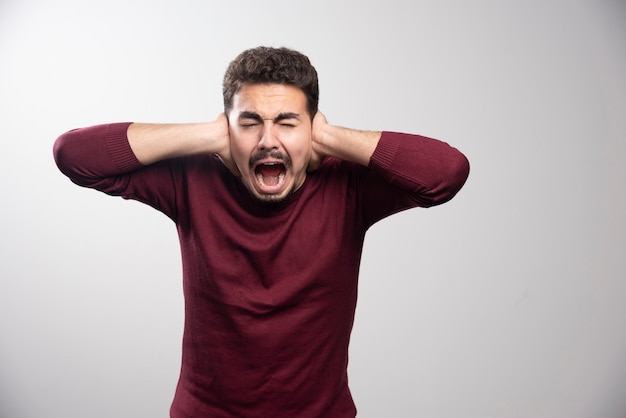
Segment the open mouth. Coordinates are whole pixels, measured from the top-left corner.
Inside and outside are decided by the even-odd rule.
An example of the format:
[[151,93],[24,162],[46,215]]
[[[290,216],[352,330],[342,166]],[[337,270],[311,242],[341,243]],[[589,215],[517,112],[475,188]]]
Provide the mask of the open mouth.
[[285,179],[286,171],[286,165],[280,162],[266,162],[255,165],[254,172],[257,183],[260,187],[260,189],[267,193],[272,193],[281,189]]

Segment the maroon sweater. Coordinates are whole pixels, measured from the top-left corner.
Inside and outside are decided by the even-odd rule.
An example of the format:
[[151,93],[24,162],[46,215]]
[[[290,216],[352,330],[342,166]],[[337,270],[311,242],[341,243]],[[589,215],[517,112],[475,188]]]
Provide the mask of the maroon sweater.
[[171,409],[171,417],[273,417],[348,418],[356,415],[347,380],[348,348],[357,298],[357,280],[364,235],[373,223],[393,213],[415,206],[432,206],[450,200],[464,184],[470,168],[463,154],[443,142],[415,135],[384,132],[368,168],[328,157],[318,171],[309,174],[304,184],[288,200],[274,207],[255,200],[215,156],[206,155],[168,160],[142,167],[130,149],[126,134],[128,123],[97,126],[71,131],[61,136],[54,145],[55,158],[61,171],[77,184],[146,203],[170,217],[177,226],[182,253],[185,318],[181,375]]

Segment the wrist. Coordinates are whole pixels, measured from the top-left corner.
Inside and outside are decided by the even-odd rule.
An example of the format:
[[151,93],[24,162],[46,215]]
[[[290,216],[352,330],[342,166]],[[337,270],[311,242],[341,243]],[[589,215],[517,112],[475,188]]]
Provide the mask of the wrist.
[[341,159],[347,161],[355,162],[364,165],[368,165],[371,156],[376,148],[382,132],[370,131],[362,131],[331,125],[321,126],[316,135],[317,152],[325,156],[329,156]]
[[312,139],[314,147],[317,151],[325,156],[331,156],[330,152],[332,149],[333,137],[337,136],[337,132],[333,133],[337,127],[327,124],[316,127]]

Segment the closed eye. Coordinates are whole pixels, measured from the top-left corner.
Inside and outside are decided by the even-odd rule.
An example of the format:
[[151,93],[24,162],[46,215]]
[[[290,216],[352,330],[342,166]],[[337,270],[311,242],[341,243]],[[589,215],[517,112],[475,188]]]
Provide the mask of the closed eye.
[[258,126],[264,122],[261,117],[258,113],[246,111],[243,111],[239,116],[238,121],[240,126],[244,128],[250,128]]

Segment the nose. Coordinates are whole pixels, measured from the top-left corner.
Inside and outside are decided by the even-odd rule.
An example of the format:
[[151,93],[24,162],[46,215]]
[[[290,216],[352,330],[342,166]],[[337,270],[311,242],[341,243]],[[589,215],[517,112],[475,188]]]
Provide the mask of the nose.
[[275,132],[274,125],[272,121],[266,121],[263,126],[263,130],[258,145],[259,149],[275,149],[279,147],[279,142]]

